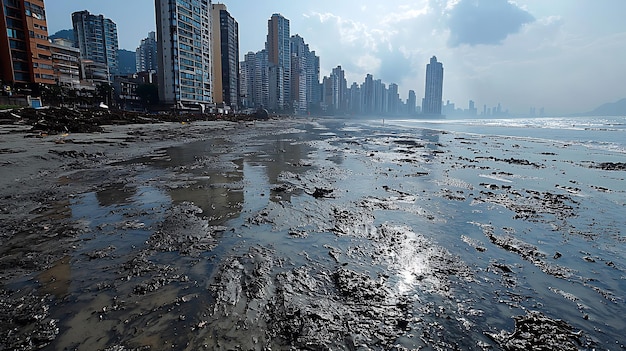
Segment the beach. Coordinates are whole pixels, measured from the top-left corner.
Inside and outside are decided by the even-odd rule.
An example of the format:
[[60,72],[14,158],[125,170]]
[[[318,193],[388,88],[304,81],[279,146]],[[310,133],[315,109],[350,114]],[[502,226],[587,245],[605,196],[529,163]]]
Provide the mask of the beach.
[[623,127],[614,121],[593,124],[561,119],[555,125],[541,119],[501,121],[490,127],[483,121],[439,121],[285,118],[266,121],[196,121],[102,126],[103,132],[34,135],[27,126],[0,125],[1,228],[0,233],[0,349],[155,350],[239,349],[244,350],[290,349],[371,350],[526,350],[533,346],[548,350],[612,350],[625,348],[626,268],[624,257],[626,198]]

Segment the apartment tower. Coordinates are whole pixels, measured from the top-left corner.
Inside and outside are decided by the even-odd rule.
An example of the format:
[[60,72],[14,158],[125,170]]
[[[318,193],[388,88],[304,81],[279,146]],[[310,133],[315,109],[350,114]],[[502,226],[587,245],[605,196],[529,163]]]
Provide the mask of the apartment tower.
[[223,104],[237,110],[240,104],[239,99],[239,49],[238,24],[227,10],[226,5],[222,4],[212,4],[212,21],[213,45],[212,50],[214,58],[213,66],[214,102],[218,104]]
[[43,0],[4,0],[0,10],[0,31],[7,34],[0,36],[0,79],[3,84],[8,84],[6,90],[11,85],[26,85],[32,83],[55,84],[55,79],[48,35],[45,9]]
[[292,106],[291,95],[291,59],[290,36],[290,24],[289,20],[279,14],[273,14],[268,21],[268,32],[266,44],[266,50],[268,55],[269,73],[269,109],[280,111],[288,109]]
[[102,15],[94,15],[85,10],[72,13],[72,19],[75,41],[80,51],[82,59],[87,61],[90,64],[100,65],[105,65],[107,70],[107,80],[112,83],[112,76],[118,73],[119,69],[118,50],[118,36],[116,23]]
[[159,70],[159,98],[163,104],[175,105],[179,108],[191,107],[203,109],[213,104],[212,61],[211,34],[211,0],[155,0],[156,9],[157,35],[159,58],[158,64]]
[[430,64],[427,64],[426,73],[425,95],[422,106],[423,114],[430,115],[441,115],[442,109],[443,72],[444,72],[442,63],[437,61],[437,59],[434,55],[430,60]]
[[153,31],[149,32],[147,37],[141,40],[139,47],[138,46],[135,53],[136,61],[136,71],[141,72],[158,71],[158,63],[156,33]]

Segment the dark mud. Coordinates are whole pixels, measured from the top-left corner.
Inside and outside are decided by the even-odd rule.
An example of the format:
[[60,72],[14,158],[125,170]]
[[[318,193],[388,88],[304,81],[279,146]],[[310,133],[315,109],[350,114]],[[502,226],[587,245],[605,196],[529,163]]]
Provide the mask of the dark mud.
[[[1,198],[0,319],[1,349],[158,350],[226,349],[231,350],[303,349],[308,350],[523,350],[582,350],[623,348],[623,326],[625,264],[616,244],[623,243],[623,218],[617,216],[626,190],[610,175],[620,170],[586,167],[584,161],[559,157],[561,151],[505,138],[462,137],[430,130],[405,131],[391,127],[331,121],[288,120],[250,123],[144,125],[106,130],[104,134],[35,139],[35,148],[26,147],[24,137],[0,145],[14,174],[4,173],[6,186]],[[602,204],[604,211],[591,211]]]
[[561,320],[554,320],[547,317],[541,313],[536,311],[529,311],[526,315],[514,317],[515,323],[515,329],[513,333],[508,333],[503,331],[498,334],[490,334],[490,336],[500,344],[502,348],[508,351],[537,350],[576,350],[592,348],[593,344],[583,336],[582,331],[576,329],[567,323]]

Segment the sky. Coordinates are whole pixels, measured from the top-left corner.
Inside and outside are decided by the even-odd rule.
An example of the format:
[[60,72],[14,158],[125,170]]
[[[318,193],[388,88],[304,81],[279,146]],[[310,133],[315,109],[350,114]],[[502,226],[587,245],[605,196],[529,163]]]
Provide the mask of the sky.
[[[626,98],[626,0],[395,0],[391,1],[355,0],[327,0],[305,1],[281,0],[223,0],[229,11],[239,24],[240,50],[241,57],[250,51],[256,52],[264,48],[267,31],[267,21],[273,13],[279,13],[290,20],[291,35],[300,34],[321,59],[321,76],[329,75],[332,69],[340,64],[345,71],[349,86],[353,82],[362,83],[368,73],[387,84],[398,83],[401,98],[405,100],[410,89],[416,92],[419,104],[424,94],[425,68],[431,56],[436,56],[444,67],[443,97],[461,108],[467,108],[469,99],[474,100],[480,112],[484,104],[491,108],[499,103],[512,113],[525,114],[532,107],[545,109],[547,115],[556,115],[590,111],[602,104]],[[85,10],[108,17],[117,24],[120,49],[134,50],[149,31],[155,31],[154,0],[45,0],[50,35],[61,29],[71,29],[71,12]]]

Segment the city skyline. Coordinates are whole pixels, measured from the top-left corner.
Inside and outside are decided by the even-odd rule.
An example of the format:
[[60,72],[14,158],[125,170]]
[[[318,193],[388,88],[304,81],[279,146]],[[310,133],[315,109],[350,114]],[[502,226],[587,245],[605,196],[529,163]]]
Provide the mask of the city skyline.
[[[625,94],[621,83],[626,80],[626,71],[621,68],[626,52],[626,34],[620,14],[626,12],[626,2],[615,0],[600,1],[556,1],[519,0],[514,3],[502,0],[486,1],[397,1],[392,5],[369,1],[347,1],[335,4],[325,0],[312,3],[277,3],[273,1],[262,0],[252,3],[224,2],[240,26],[240,61],[248,51],[256,52],[262,49],[265,41],[267,18],[277,11],[291,20],[291,33],[301,35],[321,59],[321,73],[326,76],[338,64],[344,68],[348,82],[360,82],[367,73],[399,85],[400,94],[405,100],[409,90],[415,90],[418,96],[423,96],[424,66],[433,54],[446,64],[446,85],[443,98],[465,104],[469,99],[491,106],[500,102],[516,113],[526,113],[531,106],[542,107],[549,113],[556,114],[588,111],[603,103],[620,100]],[[149,31],[154,30],[154,1],[141,0],[116,4],[117,0],[106,2],[61,0],[47,6],[50,33],[70,27],[70,12],[86,9],[113,19],[118,24],[121,48],[134,50]],[[484,23],[473,28],[469,23]]]

